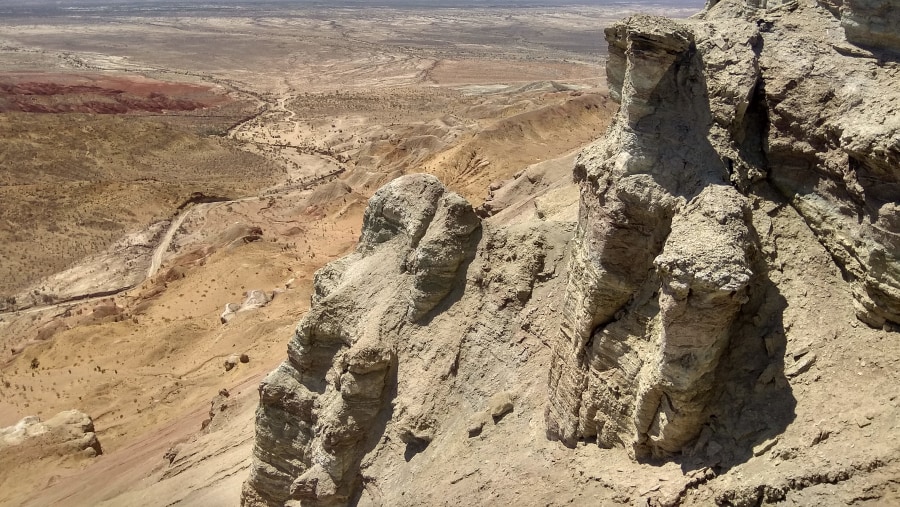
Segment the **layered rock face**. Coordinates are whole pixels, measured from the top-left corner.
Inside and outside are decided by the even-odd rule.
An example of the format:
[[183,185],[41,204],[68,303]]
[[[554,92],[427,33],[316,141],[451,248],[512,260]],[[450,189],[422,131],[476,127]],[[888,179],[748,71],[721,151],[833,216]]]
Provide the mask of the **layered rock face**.
[[[361,238],[357,253],[326,266],[316,274],[312,308],[299,325],[289,345],[289,359],[261,383],[253,471],[245,489],[244,503],[270,505],[298,502],[307,505],[346,505],[360,486],[359,466],[363,455],[377,443],[396,381],[398,341],[402,327],[426,317],[453,289],[460,265],[473,255],[481,222],[465,199],[449,191],[432,175],[412,175],[398,178],[379,190],[371,199],[365,214]],[[425,439],[428,425],[415,416],[408,418],[403,437],[413,444]]]
[[[570,266],[563,321],[550,372],[549,434],[572,446],[578,439],[595,438],[604,446],[623,444],[635,447],[637,454],[675,452],[697,435],[721,352],[729,345],[729,327],[747,298],[747,288],[753,274],[749,257],[756,247],[750,225],[747,199],[732,186],[725,156],[743,165],[745,180],[761,174],[756,159],[740,157],[738,144],[725,144],[721,154],[713,143],[729,138],[729,131],[745,131],[757,83],[755,47],[761,42],[752,25],[730,34],[721,48],[704,42],[705,32],[661,18],[637,17],[606,30],[611,52],[608,71],[612,96],[621,102],[620,111],[604,142],[583,152],[575,169],[582,186],[581,213]],[[707,69],[730,59],[738,60],[726,86]],[[759,138],[745,134],[745,144],[759,143]]]
[[[891,63],[900,49],[900,9],[896,2],[822,1],[818,7],[801,6],[793,2],[768,10],[753,9],[741,1],[720,2],[702,15],[711,26],[728,27],[756,20],[762,39],[759,61],[759,83],[765,118],[763,154],[769,180],[803,216],[854,287],[858,318],[877,328],[900,320],[900,282],[897,211],[900,157],[900,120],[895,66]],[[783,29],[782,25],[803,29],[797,33]]]
[[527,419],[516,422],[514,414],[535,417],[535,434],[544,435],[539,423],[545,390],[541,336],[546,336],[559,323],[554,292],[559,290],[565,247],[575,225],[569,205],[560,210],[553,193],[546,204],[529,204],[532,215],[540,212],[546,220],[480,220],[470,204],[429,175],[417,174],[400,177],[381,188],[369,201],[356,253],[323,267],[316,275],[312,305],[288,345],[288,359],[261,382],[253,466],[242,495],[243,505],[344,505],[358,502],[400,506],[422,496],[403,498],[404,488],[416,489],[425,478],[419,455],[439,447],[430,477],[446,476],[446,460],[476,460],[479,454],[469,446],[492,444],[484,438],[497,432],[520,431]]
[[622,106],[605,140],[583,152],[575,170],[581,182],[581,212],[569,274],[563,322],[554,350],[547,417],[549,435],[571,445],[581,439],[595,439],[603,446],[625,445],[637,455],[667,455],[682,450],[698,433],[706,419],[719,359],[731,340],[743,338],[731,328],[753,290],[754,266],[761,250],[749,207],[774,187],[797,209],[852,283],[860,320],[877,327],[900,322],[897,202],[900,192],[899,93],[882,94],[891,71],[877,69],[874,61],[852,60],[848,73],[837,82],[839,54],[824,41],[802,36],[792,37],[775,27],[788,17],[817,18],[819,30],[837,27],[837,21],[812,8],[794,14],[796,4],[769,10],[738,2],[721,2],[704,14],[704,20],[681,22],[637,16],[607,29],[610,52],[608,71],[611,94]]
[[819,0],[819,4],[827,9],[840,19],[848,41],[870,48],[888,50],[894,52],[900,52],[900,8],[894,0]]

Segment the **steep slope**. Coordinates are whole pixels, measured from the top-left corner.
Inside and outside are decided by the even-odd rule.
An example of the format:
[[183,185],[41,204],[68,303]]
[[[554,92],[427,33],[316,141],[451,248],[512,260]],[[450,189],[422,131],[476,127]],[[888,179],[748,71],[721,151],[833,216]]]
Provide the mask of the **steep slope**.
[[0,198],[3,214],[0,224],[0,311],[10,311],[33,304],[23,299],[24,289],[39,289],[32,299],[53,299],[57,295],[31,286],[43,278],[68,268],[90,255],[98,255],[127,234],[133,234],[153,223],[169,219],[194,192],[239,197],[251,195],[276,182],[280,175],[278,167],[261,157],[244,152],[228,141],[200,135],[174,123],[175,116],[144,118],[132,115],[113,115],[2,113],[0,117]]
[[[565,244],[572,231],[575,217],[569,210],[558,216],[539,203],[531,206],[530,221],[520,225],[501,215],[481,222],[469,205],[428,175],[407,175],[382,188],[369,202],[358,252],[317,272],[314,304],[290,342],[290,358],[262,382],[253,471],[244,492],[245,504],[279,505],[287,501],[338,506],[353,501],[403,504],[404,489],[420,487],[409,481],[419,465],[429,468],[421,477],[447,475],[439,455],[473,465],[482,460],[469,447],[491,444],[484,436],[524,431],[543,441],[540,425],[527,429],[543,400],[543,375],[533,374],[546,368],[546,355],[537,336],[548,333],[558,319],[547,304],[554,288],[558,289]],[[465,471],[449,487],[459,496],[472,486],[462,482]],[[435,501],[443,495],[437,486],[426,493]],[[540,479],[551,493],[556,476]],[[548,219],[542,226],[534,222],[539,211]],[[516,478],[506,478],[511,488]]]

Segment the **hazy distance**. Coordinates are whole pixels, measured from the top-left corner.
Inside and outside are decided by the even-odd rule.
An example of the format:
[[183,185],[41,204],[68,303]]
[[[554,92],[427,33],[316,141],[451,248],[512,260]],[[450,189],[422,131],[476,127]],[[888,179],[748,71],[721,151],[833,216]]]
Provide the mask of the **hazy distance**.
[[50,15],[117,13],[125,14],[151,10],[157,15],[169,12],[208,11],[280,10],[287,8],[471,8],[528,8],[564,6],[582,6],[601,7],[630,6],[638,10],[643,6],[650,8],[703,8],[704,0],[648,0],[633,2],[617,0],[492,0],[485,2],[465,0],[342,0],[331,2],[316,0],[218,0],[212,1],[130,0],[35,0],[23,5],[20,0],[0,0],[0,16],[37,14]]

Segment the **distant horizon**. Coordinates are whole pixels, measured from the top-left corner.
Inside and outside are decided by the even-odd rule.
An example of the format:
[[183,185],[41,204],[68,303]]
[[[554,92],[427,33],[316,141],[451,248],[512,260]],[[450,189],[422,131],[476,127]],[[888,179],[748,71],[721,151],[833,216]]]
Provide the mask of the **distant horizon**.
[[0,7],[6,12],[50,9],[60,11],[68,11],[73,9],[127,6],[171,6],[175,8],[192,8],[213,9],[227,7],[254,6],[331,8],[363,7],[444,8],[530,8],[576,6],[591,6],[604,7],[620,5],[625,6],[645,5],[650,6],[666,6],[701,9],[704,5],[704,0],[656,0],[634,1],[612,0],[492,0],[485,2],[469,0],[341,0],[333,2],[320,0],[125,0],[33,0],[23,5],[20,0],[0,0]]
[[160,4],[210,6],[238,4],[273,4],[312,5],[321,7],[355,5],[380,6],[405,5],[413,5],[443,7],[466,6],[477,5],[486,7],[503,6],[528,6],[595,5],[599,6],[648,4],[653,5],[665,4],[689,6],[704,5],[704,0],[646,0],[638,1],[616,0],[491,0],[487,2],[481,2],[474,0],[342,0],[335,1],[315,0],[33,0],[23,5],[21,0],[0,0],[0,5],[21,7],[38,6],[53,6],[64,8],[71,6],[83,6]]

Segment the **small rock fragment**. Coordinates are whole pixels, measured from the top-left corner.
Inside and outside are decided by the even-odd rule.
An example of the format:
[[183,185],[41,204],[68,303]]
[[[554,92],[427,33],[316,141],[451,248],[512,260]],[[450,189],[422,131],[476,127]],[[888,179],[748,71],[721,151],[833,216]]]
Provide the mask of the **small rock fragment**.
[[764,454],[771,449],[778,443],[779,439],[776,437],[767,440],[756,446],[753,450],[753,455],[758,457]]
[[798,360],[809,353],[810,351],[809,347],[807,346],[806,346],[794,352],[793,353],[792,355],[795,361]]
[[766,368],[760,375],[756,381],[760,384],[767,384],[773,381],[778,373],[780,369],[779,365],[775,363],[770,363]]
[[479,436],[482,432],[485,422],[482,420],[476,420],[478,421],[471,422],[468,426],[467,430],[469,438]]
[[512,412],[514,407],[512,397],[509,392],[503,391],[493,395],[489,401],[489,412],[495,423],[500,421],[504,416],[510,412]]
[[236,367],[240,361],[240,357],[236,354],[233,354],[227,358],[224,362],[224,367],[226,371],[229,371]]
[[765,337],[764,341],[767,353],[770,358],[775,356],[777,350],[776,337],[771,334]]
[[180,443],[169,448],[166,452],[163,457],[167,461],[168,461],[170,465],[174,462],[183,445],[184,444]]
[[816,360],[816,355],[811,353],[804,356],[788,368],[786,369],[785,374],[786,377],[791,378],[795,377],[809,370]]
[[220,314],[220,323],[225,324],[231,320],[234,316],[237,311],[241,308],[240,304],[234,303],[229,303],[225,305],[225,308],[222,314]]
[[820,429],[812,438],[810,443],[810,447],[814,446],[828,439],[831,433],[830,431],[824,429]]
[[487,423],[492,421],[492,418],[488,410],[483,410],[470,416],[467,426],[467,430],[469,438],[479,436],[482,432],[484,427]]

